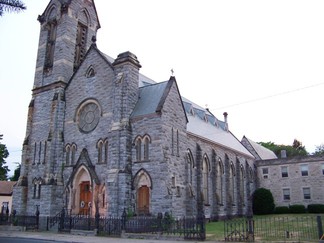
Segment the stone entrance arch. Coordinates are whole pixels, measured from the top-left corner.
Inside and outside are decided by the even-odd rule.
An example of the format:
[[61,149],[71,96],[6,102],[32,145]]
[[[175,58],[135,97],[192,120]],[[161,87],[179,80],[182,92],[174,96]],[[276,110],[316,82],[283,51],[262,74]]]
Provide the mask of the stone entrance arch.
[[99,194],[100,182],[98,177],[90,160],[88,155],[87,150],[84,149],[81,153],[74,170],[71,174],[67,184],[66,191],[67,196],[66,205],[67,208],[70,209],[72,214],[94,215],[98,209],[98,198]]
[[150,175],[143,169],[142,169],[137,172],[135,177],[134,180],[134,184],[136,203],[135,202],[136,208],[136,214],[139,215],[146,215],[150,214],[151,200],[152,181]]
[[76,175],[73,181],[74,194],[74,198],[75,204],[73,210],[72,210],[74,214],[78,214],[89,215],[91,212],[93,198],[92,195],[93,195],[92,190],[93,186],[91,182],[91,177],[89,173],[84,166],[81,166],[76,174]]

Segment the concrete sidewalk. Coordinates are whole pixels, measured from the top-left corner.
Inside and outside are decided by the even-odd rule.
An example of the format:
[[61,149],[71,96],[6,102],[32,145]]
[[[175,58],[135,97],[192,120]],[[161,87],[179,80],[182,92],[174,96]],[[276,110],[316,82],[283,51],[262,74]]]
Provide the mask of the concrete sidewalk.
[[174,243],[189,242],[193,243],[198,242],[202,241],[167,240],[157,240],[149,239],[151,240],[141,239],[130,239],[118,238],[98,236],[94,236],[74,235],[66,233],[56,233],[45,231],[38,232],[24,231],[0,231],[0,237],[15,237],[19,238],[38,239],[48,240],[56,242],[60,242],[83,243],[122,243],[120,242],[127,243],[165,243],[163,242]]

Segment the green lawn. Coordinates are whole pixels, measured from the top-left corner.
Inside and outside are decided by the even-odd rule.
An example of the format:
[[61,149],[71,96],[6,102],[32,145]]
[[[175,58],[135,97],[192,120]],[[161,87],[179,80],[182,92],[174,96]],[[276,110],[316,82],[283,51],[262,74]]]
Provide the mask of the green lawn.
[[216,222],[210,222],[206,224],[206,240],[224,240],[224,221],[220,221]]
[[[254,221],[254,226],[255,238],[261,240],[267,241],[274,240],[281,240],[288,241],[297,240],[301,242],[307,242],[318,241],[317,225],[316,214],[276,214],[274,215],[265,215],[259,216],[257,215],[253,217]],[[210,222],[206,224],[206,240],[224,240],[224,221],[219,221],[217,222]],[[324,215],[321,215],[323,222]]]

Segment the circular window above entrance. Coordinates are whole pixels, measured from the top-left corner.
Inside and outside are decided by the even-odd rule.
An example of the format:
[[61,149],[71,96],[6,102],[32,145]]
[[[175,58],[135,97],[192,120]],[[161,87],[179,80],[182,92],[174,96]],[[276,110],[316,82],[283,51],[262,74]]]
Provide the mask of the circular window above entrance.
[[78,114],[78,126],[81,132],[88,133],[94,130],[98,124],[99,123],[100,113],[99,105],[91,101],[85,102],[87,103],[82,104]]

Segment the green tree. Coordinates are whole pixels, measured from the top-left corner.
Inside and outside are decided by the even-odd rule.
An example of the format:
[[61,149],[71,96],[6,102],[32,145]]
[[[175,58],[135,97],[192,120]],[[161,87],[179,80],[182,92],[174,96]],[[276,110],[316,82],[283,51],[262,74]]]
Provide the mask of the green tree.
[[2,16],[5,11],[10,12],[19,12],[25,10],[26,8],[25,4],[22,1],[18,0],[0,0],[0,16]]
[[11,170],[9,170],[8,166],[5,165],[6,163],[5,159],[9,156],[9,153],[6,147],[6,145],[2,144],[1,143],[2,138],[3,140],[3,136],[4,135],[0,134],[0,180],[2,181],[7,180],[7,173]]
[[280,159],[281,155],[281,151],[284,150],[286,151],[287,157],[299,156],[303,156],[308,155],[308,153],[305,148],[305,146],[303,146],[301,142],[296,139],[295,138],[292,145],[278,145],[272,142],[259,142],[260,145],[269,149],[275,153]]
[[313,155],[324,155],[324,144],[322,144],[317,146],[316,145],[315,153],[314,151]]
[[14,171],[14,174],[11,178],[10,176],[10,181],[18,181],[18,180],[20,176],[21,165],[19,162],[18,165]]
[[272,194],[270,190],[263,188],[257,188],[253,194],[252,208],[254,214],[259,215],[269,214],[273,213],[275,208],[274,199]]

